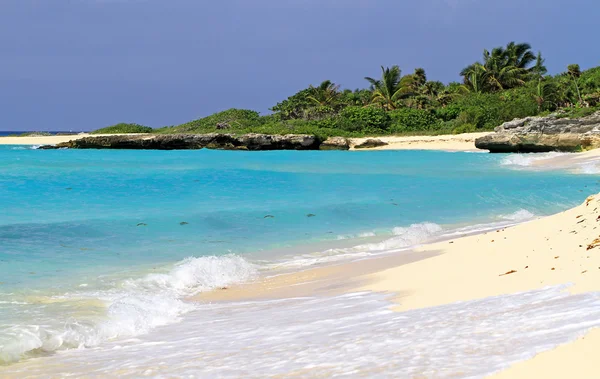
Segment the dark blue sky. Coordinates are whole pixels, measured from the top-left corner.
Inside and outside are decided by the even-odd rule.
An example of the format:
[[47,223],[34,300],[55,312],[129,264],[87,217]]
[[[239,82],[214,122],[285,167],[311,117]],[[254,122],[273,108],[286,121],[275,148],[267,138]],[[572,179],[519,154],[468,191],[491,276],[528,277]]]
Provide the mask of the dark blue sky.
[[407,73],[419,66],[426,68],[429,78],[446,82],[459,79],[458,72],[465,66],[480,58],[482,50],[515,40],[528,42],[544,53],[551,73],[561,72],[569,63],[579,63],[583,69],[600,64],[597,29],[600,1],[596,0],[148,0],[0,0],[0,130],[89,130],[120,122],[136,122],[156,127],[180,123],[232,107],[255,109],[264,112],[280,100],[311,84],[330,79],[346,88],[366,87],[363,76],[379,76],[379,66],[397,64]]

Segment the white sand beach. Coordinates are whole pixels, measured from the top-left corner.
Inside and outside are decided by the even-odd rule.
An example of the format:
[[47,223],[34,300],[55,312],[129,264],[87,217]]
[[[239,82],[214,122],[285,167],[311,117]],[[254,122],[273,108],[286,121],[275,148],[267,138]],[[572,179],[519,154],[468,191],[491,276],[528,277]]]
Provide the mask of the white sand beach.
[[[588,198],[585,203],[565,212],[512,227],[417,247],[414,252],[401,258],[392,256],[319,268],[262,279],[252,283],[203,294],[194,299],[201,301],[229,301],[300,296],[319,294],[331,294],[364,290],[395,294],[398,312],[539,289],[567,283],[572,294],[600,291],[600,194]],[[501,378],[563,378],[567,375],[579,378],[596,378],[600,376],[600,369],[593,364],[592,354],[600,348],[600,332],[596,330],[572,343],[541,354],[529,361],[522,362],[497,376]]]
[[[455,151],[478,151],[474,144],[475,139],[489,134],[491,132],[480,132],[478,133],[469,133],[453,135],[423,136],[396,136],[374,137],[388,144],[387,145],[371,149],[363,149],[366,150],[432,150]],[[351,145],[355,146],[367,140],[369,138],[353,138]]]
[[[475,139],[489,133],[487,131],[482,133],[473,133],[453,135],[427,136],[396,136],[374,137],[384,142],[388,143],[388,145],[372,149],[375,150],[432,150],[457,151],[476,151],[474,144]],[[79,135],[61,136],[21,137],[0,137],[0,145],[52,145],[90,136],[109,136],[114,134],[91,135],[89,134],[77,134]],[[352,146],[359,144],[365,141],[368,138],[356,138],[351,141]]]
[[49,136],[40,136],[6,137],[0,137],[0,145],[53,145],[70,141],[75,140],[86,137],[104,137],[118,135],[143,135],[141,134],[97,134],[82,133],[75,135],[55,136],[57,135]]

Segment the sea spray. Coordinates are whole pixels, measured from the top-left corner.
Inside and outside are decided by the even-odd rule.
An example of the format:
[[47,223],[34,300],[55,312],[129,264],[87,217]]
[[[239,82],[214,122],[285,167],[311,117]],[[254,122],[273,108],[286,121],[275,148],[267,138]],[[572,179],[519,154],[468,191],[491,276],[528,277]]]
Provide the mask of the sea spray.
[[538,161],[572,154],[573,153],[552,152],[547,153],[534,153],[514,154],[510,154],[506,156],[502,159],[501,164],[505,166],[522,167],[529,167]]
[[212,256],[186,259],[178,263],[165,273],[152,273],[137,279],[128,279],[110,289],[94,291],[76,291],[47,299],[47,303],[76,304],[83,302],[101,302],[105,310],[102,317],[93,317],[71,318],[60,325],[50,326],[46,323],[34,324],[17,324],[3,327],[0,324],[0,363],[14,362],[25,356],[36,356],[36,350],[48,352],[64,349],[98,346],[101,342],[117,338],[129,337],[147,333],[154,328],[178,321],[182,315],[196,308],[196,304],[183,301],[182,298],[196,293],[250,280],[257,275],[257,267],[239,256],[230,255],[219,257]]

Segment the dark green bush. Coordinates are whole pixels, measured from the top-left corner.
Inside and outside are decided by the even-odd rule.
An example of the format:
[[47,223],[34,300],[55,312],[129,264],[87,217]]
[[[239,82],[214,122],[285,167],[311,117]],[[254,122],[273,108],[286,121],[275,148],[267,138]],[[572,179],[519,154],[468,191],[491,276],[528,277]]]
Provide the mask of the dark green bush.
[[483,94],[471,93],[457,99],[445,108],[442,119],[447,120],[449,115],[458,114],[455,119],[458,125],[467,124],[473,124],[477,129],[490,130],[503,123],[512,119],[525,117],[538,114],[532,85],[498,93]]
[[121,123],[96,130],[91,132],[91,134],[122,134],[145,133],[151,133],[154,131],[153,128],[133,123]]
[[156,131],[163,133],[209,133],[219,131],[223,131],[246,128],[258,126],[261,124],[261,118],[258,112],[250,110],[232,108],[212,115],[177,126],[163,128]]
[[346,131],[355,132],[359,131],[364,132],[380,132],[385,131],[390,127],[391,121],[390,115],[384,109],[373,107],[367,107],[349,106],[341,111],[337,119],[337,126],[341,129]]
[[434,113],[436,117],[443,121],[450,121],[456,119],[459,115],[461,111],[460,108],[451,105],[442,108],[438,108],[434,109]]
[[391,131],[394,133],[412,132],[420,130],[429,131],[439,129],[441,122],[431,111],[419,109],[407,108],[402,108],[389,112],[392,122]]
[[467,133],[477,132],[477,129],[475,125],[471,124],[463,124],[461,125],[456,127],[452,129],[452,133],[454,134],[458,134]]

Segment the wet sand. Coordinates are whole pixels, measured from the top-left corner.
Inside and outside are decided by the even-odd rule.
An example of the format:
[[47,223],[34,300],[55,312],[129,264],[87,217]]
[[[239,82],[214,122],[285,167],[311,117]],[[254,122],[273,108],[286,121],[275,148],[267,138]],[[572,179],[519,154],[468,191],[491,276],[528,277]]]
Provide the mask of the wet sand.
[[[354,291],[375,291],[393,294],[396,302],[395,310],[404,311],[539,289],[553,285],[572,284],[568,291],[575,293],[600,291],[600,195],[589,197],[584,204],[561,213],[512,227],[417,247],[411,252],[403,252],[401,256],[391,256],[302,271],[263,279],[247,285],[234,287],[200,295],[195,300],[213,302],[329,294]],[[504,378],[533,377],[560,378],[566,372],[574,373],[577,378],[600,377],[600,370],[583,358],[600,349],[600,332],[594,331],[583,339],[541,354],[532,360],[520,363],[498,376]]]

